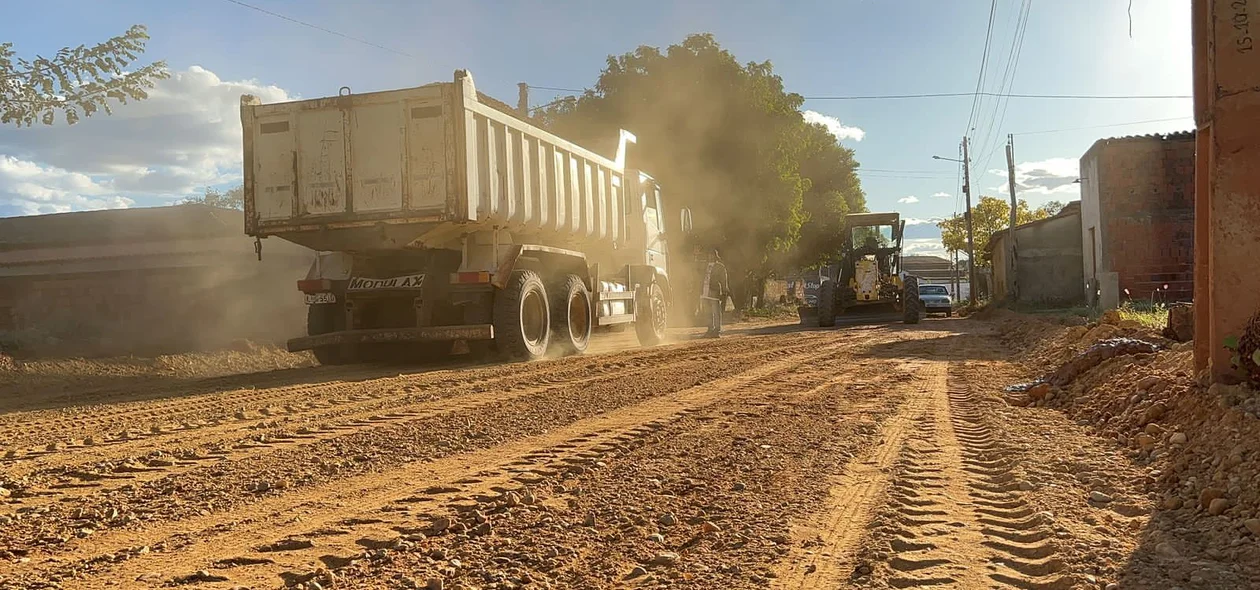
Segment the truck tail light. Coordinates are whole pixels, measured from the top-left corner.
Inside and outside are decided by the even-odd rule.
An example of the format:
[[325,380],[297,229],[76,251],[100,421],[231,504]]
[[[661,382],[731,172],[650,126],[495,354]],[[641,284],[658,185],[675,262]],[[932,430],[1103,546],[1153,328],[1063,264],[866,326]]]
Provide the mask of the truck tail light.
[[464,272],[451,273],[450,282],[453,284],[486,284],[491,282],[491,273],[484,271],[470,271]]
[[308,280],[301,280],[297,281],[298,290],[304,293],[313,293],[328,292],[332,291],[332,281],[328,279],[312,279]]

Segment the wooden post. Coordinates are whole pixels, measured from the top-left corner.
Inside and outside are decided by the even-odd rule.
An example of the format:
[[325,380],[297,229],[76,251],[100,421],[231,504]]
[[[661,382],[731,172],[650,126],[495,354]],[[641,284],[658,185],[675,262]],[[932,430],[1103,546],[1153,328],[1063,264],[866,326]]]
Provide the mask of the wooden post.
[[967,236],[968,263],[969,267],[968,280],[969,284],[968,299],[969,303],[974,304],[976,290],[974,244],[972,217],[972,206],[969,173],[970,164],[968,138],[964,136],[963,140],[964,172],[964,183],[963,187],[966,199],[966,211],[965,216]]
[[1010,301],[1016,301],[1018,297],[1017,252],[1016,238],[1017,210],[1017,201],[1015,183],[1013,146],[1013,135],[1008,133],[1008,143],[1006,147],[1006,152],[1008,168],[1008,183],[1010,195],[1010,217],[1009,224],[1010,258]]

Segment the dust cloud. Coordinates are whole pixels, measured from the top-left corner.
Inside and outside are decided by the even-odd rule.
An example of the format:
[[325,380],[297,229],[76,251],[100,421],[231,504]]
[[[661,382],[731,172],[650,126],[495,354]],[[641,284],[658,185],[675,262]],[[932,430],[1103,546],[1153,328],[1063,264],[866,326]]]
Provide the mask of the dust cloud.
[[[102,357],[129,355],[150,356],[253,346],[247,343],[281,346],[289,338],[305,334],[306,307],[295,282],[304,277],[314,255],[291,245],[276,255],[257,261],[251,240],[242,236],[230,252],[212,253],[209,263],[205,254],[189,258],[197,261],[173,261],[161,268],[47,276],[24,280],[11,287],[15,294],[13,330],[0,333],[0,350],[16,358],[62,357],[67,356]],[[169,250],[186,252],[206,242],[162,242]]]

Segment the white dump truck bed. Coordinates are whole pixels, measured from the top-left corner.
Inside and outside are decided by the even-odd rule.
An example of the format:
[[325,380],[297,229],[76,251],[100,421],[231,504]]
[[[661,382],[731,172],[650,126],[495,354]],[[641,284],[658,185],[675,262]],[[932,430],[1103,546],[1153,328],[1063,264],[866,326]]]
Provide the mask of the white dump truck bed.
[[[393,91],[356,94],[264,105],[252,96],[241,97],[244,152],[246,233],[260,237],[277,236],[315,249],[348,251],[438,244],[459,234],[497,226],[536,243],[573,246],[594,241],[612,245],[624,240],[624,162],[611,160],[568,142],[507,113],[507,107],[478,94],[468,73],[457,71],[455,81]],[[617,160],[623,160],[625,136]]]

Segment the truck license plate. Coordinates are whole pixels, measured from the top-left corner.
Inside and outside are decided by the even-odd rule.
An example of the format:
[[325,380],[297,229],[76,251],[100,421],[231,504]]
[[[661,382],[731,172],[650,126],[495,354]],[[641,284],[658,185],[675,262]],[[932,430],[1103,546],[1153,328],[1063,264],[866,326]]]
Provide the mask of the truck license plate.
[[328,292],[319,292],[321,293],[305,294],[305,301],[307,305],[320,304],[325,304],[336,303],[336,297],[334,293]]

